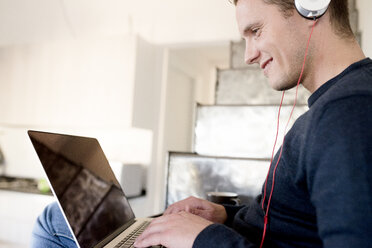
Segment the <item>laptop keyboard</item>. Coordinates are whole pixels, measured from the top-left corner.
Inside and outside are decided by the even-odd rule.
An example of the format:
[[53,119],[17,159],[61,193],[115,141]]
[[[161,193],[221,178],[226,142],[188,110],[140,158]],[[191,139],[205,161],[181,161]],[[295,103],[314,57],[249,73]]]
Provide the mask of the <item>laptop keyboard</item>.
[[133,231],[129,234],[117,244],[114,248],[129,248],[134,247],[133,244],[138,236],[142,235],[141,234],[150,223],[150,221],[145,221],[140,225]]

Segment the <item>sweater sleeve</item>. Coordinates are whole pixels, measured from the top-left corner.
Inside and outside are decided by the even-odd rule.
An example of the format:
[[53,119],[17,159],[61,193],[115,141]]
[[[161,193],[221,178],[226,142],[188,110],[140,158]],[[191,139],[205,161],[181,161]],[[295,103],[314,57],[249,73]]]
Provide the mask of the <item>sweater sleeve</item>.
[[213,224],[204,229],[197,237],[193,245],[193,248],[210,247],[235,247],[239,248],[248,247],[250,248],[257,247],[257,245],[253,243],[245,237],[235,230],[233,228],[234,223],[237,213],[246,213],[248,208],[248,207],[244,205],[240,206],[224,205],[228,218],[224,224]]
[[203,230],[197,237],[193,244],[193,248],[199,248],[212,247],[216,248],[223,247],[246,248],[253,248],[258,247],[251,243],[246,239],[232,229],[224,225],[220,224],[212,224]]
[[326,109],[319,118],[309,134],[311,140],[306,146],[306,156],[307,184],[312,202],[316,210],[317,218],[318,232],[325,248],[332,247],[370,247],[372,242],[372,122],[372,96],[360,96],[341,99],[328,104]]
[[236,215],[238,211],[242,209],[245,206],[237,206],[227,205],[223,205],[227,214],[227,219],[225,223],[224,224],[230,227],[232,227],[235,215]]

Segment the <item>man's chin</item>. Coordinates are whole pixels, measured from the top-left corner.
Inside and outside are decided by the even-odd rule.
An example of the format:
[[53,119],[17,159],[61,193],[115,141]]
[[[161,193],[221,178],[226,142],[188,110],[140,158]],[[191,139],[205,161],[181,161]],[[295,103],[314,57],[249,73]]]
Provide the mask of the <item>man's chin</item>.
[[279,81],[274,81],[270,80],[270,77],[269,79],[269,83],[271,88],[277,91],[282,91],[291,89],[295,87],[296,85],[296,83],[289,83],[281,81],[277,82]]
[[277,83],[278,82],[272,82],[269,78],[269,84],[271,88],[277,91],[283,91],[284,89],[283,90],[282,85]]

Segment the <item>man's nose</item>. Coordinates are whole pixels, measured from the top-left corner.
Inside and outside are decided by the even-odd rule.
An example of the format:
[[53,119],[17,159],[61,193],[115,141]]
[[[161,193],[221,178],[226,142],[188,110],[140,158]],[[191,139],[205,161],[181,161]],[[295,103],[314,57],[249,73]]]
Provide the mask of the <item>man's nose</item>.
[[250,43],[246,41],[245,48],[245,63],[247,64],[251,64],[258,63],[258,59],[260,55],[259,51],[254,44]]

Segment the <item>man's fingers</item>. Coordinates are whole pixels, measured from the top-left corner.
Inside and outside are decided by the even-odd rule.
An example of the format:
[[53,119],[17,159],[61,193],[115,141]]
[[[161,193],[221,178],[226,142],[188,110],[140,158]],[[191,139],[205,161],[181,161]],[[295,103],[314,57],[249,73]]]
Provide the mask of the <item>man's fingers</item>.
[[198,216],[205,218],[204,216],[205,212],[204,210],[198,209],[192,209],[190,213],[191,213]]
[[163,214],[163,215],[167,215],[175,213],[180,211],[178,207],[176,206],[169,206],[171,207],[167,208]]
[[140,236],[136,239],[136,243],[141,242],[145,240],[149,239],[149,237],[155,236],[160,236],[159,234],[161,233],[164,227],[165,226],[161,223],[151,223]]
[[146,247],[154,245],[158,245],[161,244],[162,240],[166,234],[169,227],[169,220],[171,223],[171,219],[176,217],[173,215],[167,215],[169,216],[164,216],[154,219],[151,223],[140,236],[136,239],[135,246],[138,247]]
[[204,206],[208,206],[203,202],[207,202],[206,201],[195,197],[189,197],[187,198],[171,205],[165,210],[164,215],[167,215],[177,213],[182,211],[191,212],[192,209],[199,208],[204,208]]
[[169,215],[163,216],[152,221],[152,222],[146,229],[137,239],[135,243],[135,247],[146,247],[160,244],[172,248],[178,247],[187,248],[192,247],[193,242],[197,236],[204,228],[212,223],[197,216],[193,214],[183,211]]
[[167,221],[169,217],[170,216],[164,216],[163,214],[163,216],[156,218],[152,220],[151,221],[150,225],[149,226],[160,223],[163,223]]
[[152,233],[148,235],[147,235],[145,239],[137,239],[134,244],[135,247],[149,247],[155,245],[166,245],[161,243],[161,235],[158,233]]
[[167,215],[169,216],[163,216],[155,219],[151,221],[150,225],[146,228],[142,234],[136,239],[138,240],[147,239],[147,237],[152,235],[155,233],[159,233],[163,232],[165,227],[167,226],[166,224],[169,220],[171,217],[171,215]]
[[167,215],[175,213],[182,211],[183,206],[182,202],[178,202],[176,203],[175,203],[171,205],[167,208],[163,214],[163,215]]
[[208,220],[211,220],[211,213],[208,211],[201,209],[194,209],[190,212],[193,214]]

